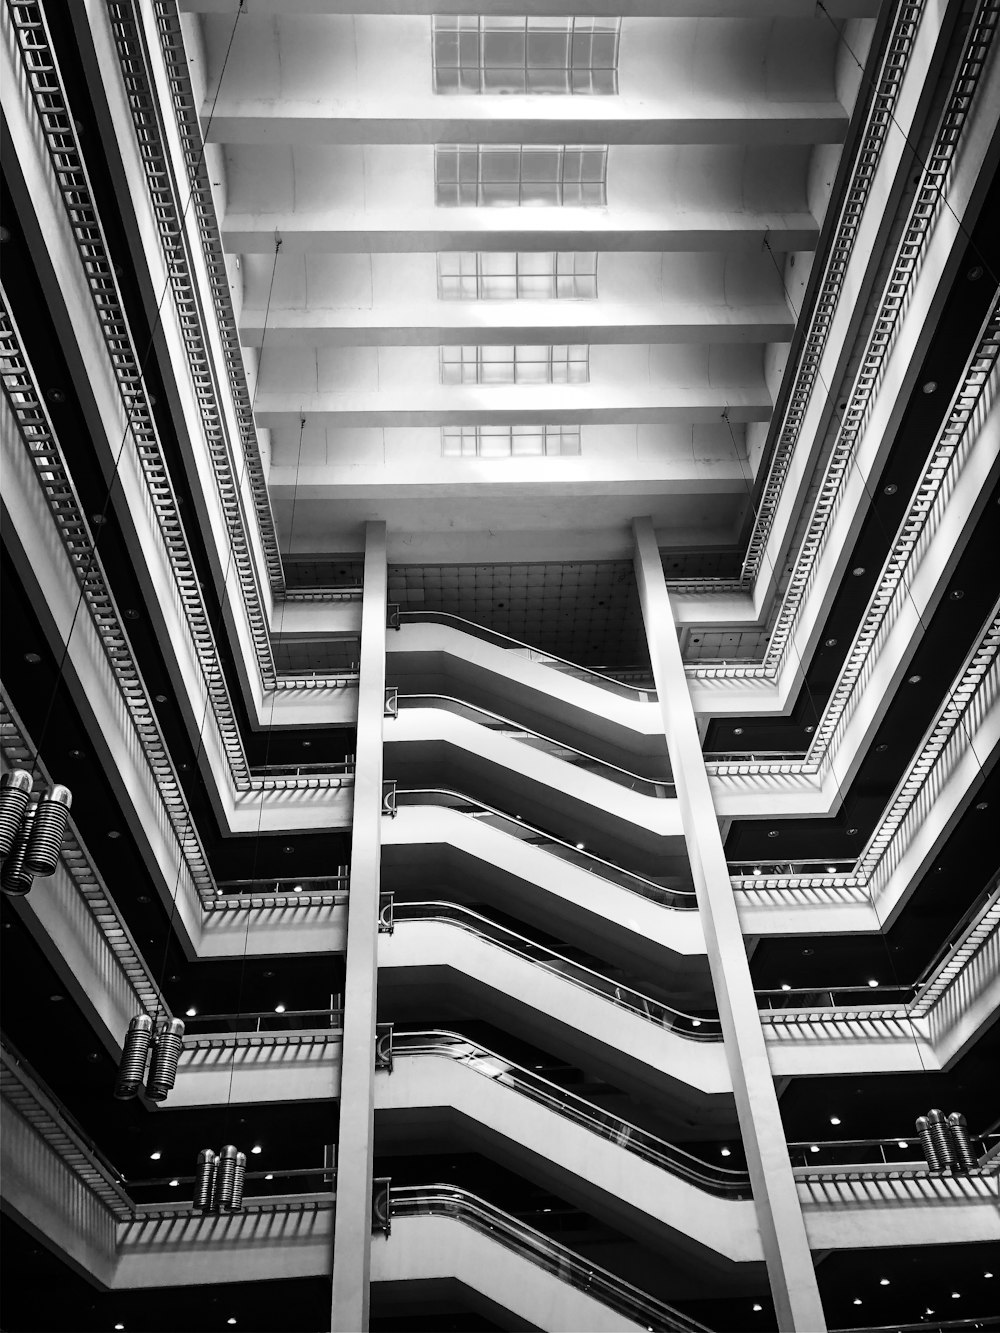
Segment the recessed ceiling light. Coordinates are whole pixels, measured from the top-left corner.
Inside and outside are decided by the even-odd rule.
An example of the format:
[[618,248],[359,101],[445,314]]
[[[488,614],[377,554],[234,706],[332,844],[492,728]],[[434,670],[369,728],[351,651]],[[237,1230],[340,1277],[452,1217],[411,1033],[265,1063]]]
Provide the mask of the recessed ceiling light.
[[119,1322],[114,1325],[114,1330],[125,1330],[125,1325]]
[[273,1180],[273,1177],[274,1178],[272,1173],[267,1173],[264,1178],[266,1180]]
[[265,979],[274,978],[275,974],[274,970],[268,969],[263,972],[262,974]]
[[971,281],[977,281],[982,278],[984,271],[983,265],[975,265],[967,271],[967,279]]
[[897,484],[893,483],[889,483],[883,487],[883,494],[890,496],[896,494],[898,490]]
[[227,1321],[227,1325],[236,1325],[237,1321],[235,1317],[230,1317]]
[[773,829],[768,831],[767,836],[770,838],[776,838],[779,834],[779,830]]
[[302,893],[302,885],[298,884],[293,886],[293,892],[298,893]]
[[98,1052],[92,1052],[94,1051],[88,1053],[87,1060],[92,1063],[96,1063],[100,1061],[100,1056]]
[[782,983],[780,989],[783,991],[791,991],[791,986],[787,983]]
[[752,876],[761,876],[763,872],[761,866],[755,866],[752,870]]
[[160,1150],[154,1150],[150,1155],[150,1160],[156,1161],[160,1160],[162,1155]]
[[960,589],[954,589],[949,594],[949,599],[953,601],[961,601],[964,597],[964,590]]
[[740,736],[744,734],[744,729],[741,727],[736,727],[733,731],[733,735]]
[[826,868],[828,874],[833,874],[837,873],[837,867],[833,865],[828,865]]
[[139,611],[133,608],[126,608],[123,614],[126,619],[134,621],[139,619]]
[[752,1307],[753,1312],[761,1312],[763,1308],[760,1303],[754,1303]]
[[586,846],[582,843],[578,843],[575,845],[577,850],[584,850]]
[[820,1150],[818,1145],[814,1144],[810,1146],[810,1151],[817,1154]]
[[154,695],[154,702],[161,704],[167,702],[167,696],[161,693]]
[[914,685],[919,684],[922,680],[922,674],[916,673],[907,677],[907,683]]
[[841,1124],[841,1118],[837,1116],[831,1116],[829,1119],[829,1123],[832,1125],[837,1126]]
[[291,854],[295,851],[294,845],[286,845],[282,847],[283,854]]
[[31,665],[36,665],[41,663],[41,655],[35,652],[26,652],[23,656],[25,662]]
[[975,809],[980,812],[988,809],[989,803],[986,801],[982,801],[976,804]]
[[803,956],[813,956],[814,952],[813,948],[803,948],[801,952]]
[[905,1150],[909,1148],[909,1144],[908,1141],[902,1140],[897,1141],[897,1146],[901,1149]]
[[847,827],[846,833],[850,836],[857,835],[858,831],[859,831],[857,827]]
[[938,389],[938,382],[934,380],[927,380],[922,386],[922,392],[928,395],[932,394]]
[[701,1020],[693,1017],[692,1022],[692,1027],[697,1028],[701,1026]]
[[121,834],[118,830],[109,830],[107,833],[108,838],[112,840],[116,840],[120,838]]
[[869,979],[867,983],[869,988],[877,988],[880,984],[877,979]]
[[193,1017],[197,1015],[197,1010],[194,1006],[190,1006],[185,1012],[186,1017]]
[[727,1147],[723,1147],[720,1151],[720,1156],[727,1157],[731,1156],[731,1150]]
[[838,641],[836,637],[830,637],[825,640],[825,646],[829,647],[833,647],[837,645]]
[[283,1014],[286,1007],[282,1004],[277,1004],[275,1008],[274,1012],[278,1014]]
[[950,1293],[952,1299],[959,1299],[962,1294],[956,1291]]
[[812,733],[815,729],[814,724],[809,724],[804,727],[804,731],[807,733]]
[[860,1306],[864,1302],[859,1298],[855,1298],[853,1302],[854,1306]]
[[853,568],[851,572],[853,576],[858,577],[864,575],[865,571],[865,567],[860,565]]
[[149,895],[139,895],[136,901],[140,904],[148,904],[151,900]]
[[262,1145],[256,1143],[251,1149],[251,1154],[258,1155],[262,1153]]
[[56,388],[50,388],[46,390],[46,397],[48,401],[54,404],[63,404],[66,400],[66,395],[64,391]]
[[65,999],[64,995],[60,993],[52,993],[49,997],[50,1002],[56,1003],[61,1002]]
[[995,1276],[992,1271],[985,1271],[983,1275],[985,1279],[991,1279]]
[[875,747],[875,753],[885,753],[889,748],[886,743],[881,743]]
[[85,751],[79,749],[70,749],[68,752],[70,758],[77,760],[84,758]]
[[880,1279],[879,1286],[886,1286],[890,1285],[890,1280],[884,1277]]
[[169,1187],[178,1187],[180,1182],[178,1178],[174,1178],[169,1181]]

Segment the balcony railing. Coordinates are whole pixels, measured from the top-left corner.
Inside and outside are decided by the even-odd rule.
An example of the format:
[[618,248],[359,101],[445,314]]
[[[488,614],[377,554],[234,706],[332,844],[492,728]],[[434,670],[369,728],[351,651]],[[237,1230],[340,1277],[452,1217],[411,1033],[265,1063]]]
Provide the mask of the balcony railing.
[[[895,1138],[817,1140],[790,1143],[788,1147],[792,1168],[814,1172],[843,1167],[852,1174],[875,1170],[882,1174],[885,1168],[910,1174],[928,1174],[918,1133],[913,1129]],[[970,1134],[972,1146],[978,1160],[983,1163],[1000,1143],[1000,1131],[994,1128],[981,1135]]]
[[635,773],[521,724],[505,716],[448,695],[423,693],[415,694],[401,694],[393,690],[387,692],[387,712],[396,713],[399,709],[426,707],[440,709],[490,729],[627,788],[652,797],[672,797],[676,795],[675,785],[667,778],[653,778]]
[[223,1014],[190,1014],[185,1017],[185,1046],[196,1045],[200,1036],[213,1035],[279,1033],[289,1031],[341,1031],[343,1024],[343,1010],[341,1004],[329,1008],[268,1010]]
[[430,805],[451,809],[495,828],[613,884],[672,908],[683,910],[696,910],[695,890],[668,886],[621,867],[539,828],[462,793],[446,788],[398,788],[390,781],[384,796],[383,813],[393,815],[399,806]]
[[517,1252],[527,1259],[645,1328],[662,1333],[708,1333],[705,1327],[593,1263],[586,1261],[569,1249],[493,1205],[463,1189],[445,1184],[434,1184],[426,1186],[392,1186],[389,1191],[390,1217],[443,1216],[453,1218],[487,1235],[491,1240]]
[[560,977],[688,1039],[698,1041],[719,1041],[722,1036],[719,1017],[711,1014],[686,1014],[589,968],[528,939],[466,907],[442,901],[402,902],[397,899],[393,903],[393,919],[396,927],[405,922],[440,922],[462,929]]
[[733,1199],[752,1198],[749,1176],[745,1171],[727,1169],[709,1164],[651,1133],[591,1103],[532,1071],[455,1032],[433,1029],[401,1032],[395,1028],[392,1033],[392,1054],[395,1059],[424,1056],[435,1056],[451,1059],[495,1083],[510,1088],[658,1167],[712,1194]]
[[[431,610],[405,611],[394,605],[389,605],[388,626],[397,630],[405,624],[439,624],[454,627],[483,641],[513,652],[530,660],[591,683],[624,697],[643,702],[657,701],[655,689],[633,685],[622,679],[607,668],[601,670],[580,665],[456,615]],[[637,673],[631,668],[620,675],[633,676]]]

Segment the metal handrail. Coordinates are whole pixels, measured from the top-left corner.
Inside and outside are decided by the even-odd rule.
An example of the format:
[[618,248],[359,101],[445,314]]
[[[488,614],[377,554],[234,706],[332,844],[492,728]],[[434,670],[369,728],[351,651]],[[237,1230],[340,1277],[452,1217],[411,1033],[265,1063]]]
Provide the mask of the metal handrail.
[[974,1330],[987,1330],[1000,1328],[1000,1315],[987,1315],[982,1317],[951,1320],[925,1319],[918,1323],[894,1323],[886,1325],[877,1325],[855,1326],[848,1328],[831,1329],[829,1333],[970,1333]]
[[464,1064],[475,1073],[508,1087],[572,1120],[624,1149],[712,1194],[735,1199],[752,1198],[749,1175],[744,1171],[734,1170],[709,1164],[654,1134],[600,1108],[538,1074],[455,1032],[441,1029],[412,1030],[404,1032],[394,1029],[392,1033],[392,1054],[396,1059],[425,1055],[445,1057]]
[[[197,1014],[185,1016],[186,1035],[190,1037],[196,1035],[192,1028],[208,1024],[225,1025],[227,1033],[238,1033],[245,1029],[240,1026],[249,1023],[257,1024],[251,1031],[257,1032],[268,1030],[261,1028],[261,1023],[268,1022],[284,1025],[289,1020],[304,1018],[328,1020],[322,1030],[337,1030],[342,1027],[343,1011],[341,1007],[325,1008],[252,1011],[224,1014]],[[318,1028],[320,1024],[314,1023],[311,1028]],[[299,1024],[303,1029],[308,1025]],[[216,1027],[208,1031],[220,1030]]]
[[[791,1142],[787,1145],[792,1164],[797,1167],[861,1166],[874,1164],[880,1166],[901,1166],[915,1161],[920,1169],[927,1169],[918,1133],[915,1128],[893,1138],[840,1139]],[[982,1134],[970,1134],[972,1145],[980,1145],[979,1158],[985,1157],[1000,1140],[1000,1132],[988,1130]],[[840,1159],[830,1163],[828,1154],[835,1154]],[[911,1153],[908,1157],[900,1154]]]
[[597,972],[525,937],[464,906],[442,901],[402,902],[395,898],[393,905],[393,918],[397,929],[401,922],[442,921],[473,933],[518,956],[558,974],[570,982],[623,1007],[688,1039],[696,1041],[718,1041],[722,1039],[720,1019],[716,1016],[687,1014]]
[[[884,1007],[887,1003],[905,1009],[914,992],[914,986],[888,983],[880,986],[857,985],[826,987],[788,987],[755,989],[754,994],[761,1002],[760,1009],[777,1012],[788,1009],[803,1008],[843,1009],[851,1006],[851,998],[857,996],[856,1007],[862,997],[867,997],[871,1004],[862,1007]],[[898,999],[886,1000],[886,993],[898,996]],[[838,997],[848,997],[846,1002]],[[800,997],[807,997],[800,1003]]]
[[854,874],[855,858],[824,857],[826,858],[800,858],[780,860],[766,859],[728,861],[728,868],[732,875],[743,878],[760,876],[797,874],[801,871],[811,873],[813,867],[822,867],[827,874]]
[[[455,790],[447,788],[393,788],[392,799],[398,804],[435,804],[454,809],[470,818],[497,818],[512,826],[525,842],[524,834],[533,835],[532,845],[543,851],[549,850],[542,842],[561,848],[562,853],[548,852],[586,869],[595,864],[601,867],[600,876],[619,886],[675,909],[696,910],[694,889],[669,888],[576,846],[548,832]],[[425,801],[399,800],[412,797],[445,798]]]
[[329,876],[293,876],[274,878],[248,878],[220,881],[217,885],[218,890],[225,894],[286,894],[299,890],[310,893],[346,893],[349,885],[349,867],[338,867],[338,875]]
[[[651,778],[631,771],[536,730],[505,716],[449,695],[434,693],[403,694],[396,692],[395,696],[397,707],[404,704],[411,706],[410,701],[421,700],[435,701],[432,706],[444,706],[443,711],[456,712],[462,710],[492,720],[484,724],[495,730],[514,732],[539,739],[604,770],[610,770],[609,779],[632,789],[647,788],[646,794],[658,797],[676,794],[675,784],[671,780]],[[575,763],[571,758],[564,762]]]
[[597,1265],[585,1260],[566,1247],[492,1204],[461,1188],[446,1184],[433,1184],[425,1186],[391,1186],[390,1206],[392,1218],[435,1215],[452,1217],[487,1235],[492,1240],[514,1250],[551,1273],[646,1328],[662,1333],[710,1333],[705,1327]]
[[422,611],[404,611],[397,608],[390,619],[390,628],[400,628],[399,622],[406,620],[416,623],[435,623],[459,625],[473,636],[501,647],[511,646],[538,656],[532,660],[539,660],[546,664],[559,664],[555,669],[564,671],[568,674],[576,673],[601,682],[602,687],[627,697],[633,697],[642,702],[655,702],[657,697],[655,690],[637,688],[596,670],[570,661],[512,637],[451,613],[426,610]]
[[706,763],[736,763],[762,761],[805,761],[807,751],[763,750],[755,749],[739,751],[705,751],[704,758]]

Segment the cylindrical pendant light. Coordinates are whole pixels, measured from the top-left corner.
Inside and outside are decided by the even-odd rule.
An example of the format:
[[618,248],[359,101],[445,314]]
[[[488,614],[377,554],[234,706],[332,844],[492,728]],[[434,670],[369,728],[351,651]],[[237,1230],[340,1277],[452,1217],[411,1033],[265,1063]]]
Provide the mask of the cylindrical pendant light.
[[236,1158],[236,1165],[234,1175],[232,1198],[230,1206],[231,1211],[239,1211],[242,1207],[243,1194],[247,1161],[246,1153],[238,1152]]
[[180,1054],[182,1050],[185,1026],[182,1020],[173,1019],[159,1023],[148,1073],[146,1091],[149,1098],[154,1101],[163,1101],[174,1086]]
[[204,1212],[210,1211],[212,1204],[213,1189],[218,1155],[211,1149],[204,1149],[198,1154],[196,1175],[193,1198],[193,1206]]
[[931,1133],[928,1117],[921,1116],[916,1119],[915,1124],[929,1169],[936,1172],[942,1170],[942,1163],[935,1140]]
[[5,860],[0,875],[0,887],[6,895],[14,897],[26,895],[31,889],[34,876],[26,864],[27,848],[35,812],[35,807],[29,805],[23,815],[21,826],[10,853]]
[[153,1021],[148,1015],[142,1013],[132,1017],[125,1040],[114,1091],[115,1099],[126,1100],[135,1097],[142,1083],[153,1032]]
[[33,824],[27,845],[26,866],[36,874],[45,877],[54,874],[58,864],[73,796],[67,787],[55,784],[36,804]]
[[953,1112],[947,1116],[947,1125],[954,1148],[958,1166],[961,1170],[967,1173],[973,1170],[977,1165],[977,1159],[973,1150],[965,1116],[957,1112]]
[[214,1194],[214,1209],[219,1212],[225,1212],[231,1210],[237,1165],[238,1151],[234,1145],[225,1145],[220,1156],[216,1172],[216,1186]]
[[938,1109],[932,1109],[927,1114],[927,1120],[930,1134],[935,1146],[942,1170],[948,1170],[953,1166],[956,1160],[956,1151],[942,1111]]
[[32,774],[26,770],[14,769],[0,774],[0,859],[4,859],[11,853],[20,832],[25,811],[29,803],[32,786]]

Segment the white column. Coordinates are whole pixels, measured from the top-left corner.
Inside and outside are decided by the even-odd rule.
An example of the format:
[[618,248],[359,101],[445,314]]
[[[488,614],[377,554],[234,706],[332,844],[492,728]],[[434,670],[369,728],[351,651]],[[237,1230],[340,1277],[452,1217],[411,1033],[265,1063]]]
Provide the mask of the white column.
[[369,522],[366,526],[358,702],[358,718],[346,952],[346,967],[335,1233],[333,1251],[332,1333],[364,1333],[368,1329],[371,1234],[371,1200],[374,1148],[374,1057],[376,1016],[386,645],[387,570],[385,523]]
[[651,518],[634,519],[634,563],[652,667],[715,991],[773,1298],[780,1328],[805,1333],[822,1333],[826,1325],[752,984],[745,947],[676,632],[675,622]]

